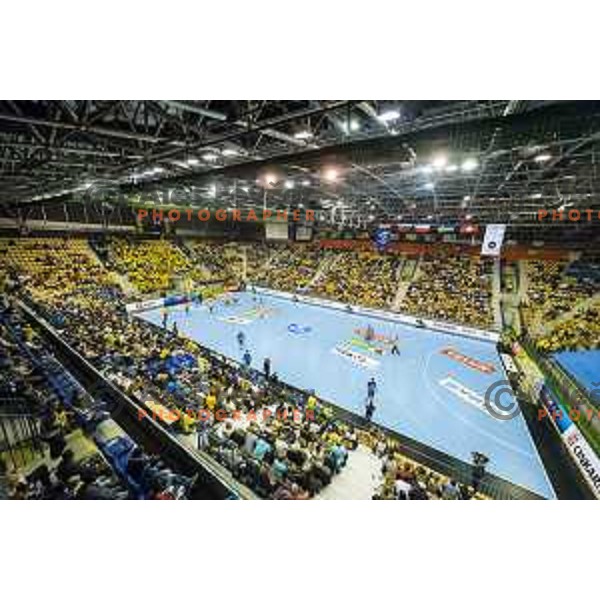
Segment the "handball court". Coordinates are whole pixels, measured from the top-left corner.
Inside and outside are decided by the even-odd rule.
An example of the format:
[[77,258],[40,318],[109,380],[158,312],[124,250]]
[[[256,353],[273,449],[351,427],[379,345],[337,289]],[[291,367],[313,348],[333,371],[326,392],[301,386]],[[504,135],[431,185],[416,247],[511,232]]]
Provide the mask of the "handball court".
[[[302,389],[314,389],[318,396],[350,411],[364,415],[368,380],[373,376],[377,384],[373,421],[468,463],[474,450],[490,457],[489,471],[547,498],[556,497],[521,414],[509,420],[500,420],[490,415],[483,405],[484,394],[490,385],[506,378],[494,343],[410,326],[381,319],[247,291],[229,295],[229,301],[218,300],[210,311],[207,304],[191,305],[187,311],[183,305],[169,308],[168,327],[176,323],[179,332],[214,350],[242,362],[242,353],[236,335],[242,330],[252,358],[252,367],[261,370],[265,356],[271,359],[271,370],[283,381]],[[137,316],[157,325],[162,325],[161,309],[145,311]],[[395,342],[400,352],[399,356],[390,352]],[[367,328],[372,335],[364,339]]]

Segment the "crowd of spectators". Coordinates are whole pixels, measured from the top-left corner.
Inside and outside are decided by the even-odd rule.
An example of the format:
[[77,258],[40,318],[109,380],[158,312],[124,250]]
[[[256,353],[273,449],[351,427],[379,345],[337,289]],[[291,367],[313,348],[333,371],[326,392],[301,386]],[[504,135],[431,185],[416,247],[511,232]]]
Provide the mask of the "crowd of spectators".
[[[255,280],[258,273],[264,269],[273,253],[275,252],[276,248],[272,243],[253,243],[244,245],[244,249],[246,253],[246,276],[248,280],[253,281]],[[239,251],[242,251],[241,246]]]
[[107,266],[126,276],[131,284],[142,294],[148,294],[158,292],[165,292],[173,288],[174,277],[195,277],[194,269],[181,249],[169,240],[131,240],[124,238],[116,237],[110,240],[108,255]]
[[316,246],[307,244],[297,244],[283,247],[275,251],[275,255],[269,264],[268,268],[259,273],[254,283],[267,287],[290,292],[306,289],[314,278],[326,253]]
[[580,351],[600,348],[600,300],[565,320],[560,322],[547,333],[541,336],[536,342],[537,348],[543,352],[548,353],[564,351]]
[[42,238],[5,239],[0,242],[0,270],[5,274],[18,273],[20,282],[23,288],[36,299],[42,300],[56,296],[68,294],[76,290],[80,291],[105,286],[112,286],[115,278],[107,271],[92,256],[85,240],[56,237]]
[[[234,475],[264,497],[283,497],[286,489],[295,495],[313,494],[331,481],[331,477],[343,466],[352,434],[344,425],[332,421],[324,410],[316,410],[315,421],[295,422],[291,417],[294,404],[268,381],[255,380],[235,365],[221,362],[195,343],[141,321],[132,319],[103,299],[88,297],[84,299],[57,299],[44,309],[56,323],[59,313],[65,339],[92,362],[105,375],[119,385],[143,406],[165,409],[157,412],[159,419],[171,414],[176,415],[175,420],[165,419],[175,431],[184,436],[196,437],[196,444],[232,470]],[[245,430],[244,422],[228,419],[222,422],[214,417],[222,409],[228,416],[240,410],[243,415],[270,409],[274,416],[277,408],[288,411],[289,419],[258,419]],[[211,417],[209,423],[197,417],[205,409]],[[282,452],[289,445],[290,452]]]
[[199,275],[198,280],[204,282],[217,282],[234,283],[240,280],[242,262],[238,247],[234,244],[227,244],[202,241],[193,241],[188,245],[197,271]]
[[477,256],[457,255],[440,251],[423,256],[415,279],[411,284],[400,307],[402,311],[439,320],[450,321],[488,329],[493,323],[493,314],[491,304],[491,261]]
[[399,256],[368,252],[343,251],[333,257],[333,264],[311,289],[311,293],[326,296],[347,304],[359,305],[378,308],[389,308],[395,296],[398,286],[398,269],[400,262]]
[[544,352],[572,351],[599,348],[600,344],[600,326],[597,321],[600,311],[600,298],[593,297],[600,292],[600,282],[594,276],[586,277],[585,264],[579,264],[575,270],[570,270],[568,261],[531,260],[526,263],[528,284],[526,297],[522,303],[522,314],[529,333],[535,339],[538,349]]
[[[209,453],[262,498],[303,499],[317,495],[344,467],[350,455],[365,434],[337,418],[329,408],[312,396],[308,397],[280,385],[274,373],[268,377],[217,356],[194,341],[127,315],[118,286],[110,287],[107,273],[95,265],[86,285],[76,286],[64,294],[42,294],[45,280],[37,279],[27,291],[27,296],[35,301],[36,309],[55,325],[66,340],[108,378],[112,380],[149,412],[161,407],[158,416],[169,429],[199,450]],[[277,287],[294,290],[307,285],[314,275],[323,256],[321,251],[309,245],[283,249],[268,273],[276,273]],[[393,260],[383,257],[369,257],[369,266],[360,266],[353,255],[342,258],[357,278],[373,275],[380,267],[395,275]],[[415,466],[412,480],[406,468],[398,466],[398,471],[415,489],[411,496],[416,496],[423,483],[429,497],[435,497],[429,479]],[[275,415],[287,414],[288,418],[237,419],[231,416],[240,410],[243,415],[266,410]],[[376,497],[400,497],[385,484]],[[153,473],[161,472],[161,465],[151,460],[144,465]],[[70,266],[59,263],[52,266],[59,278]],[[404,465],[399,450],[392,454],[398,465]],[[209,420],[196,417],[202,409],[209,412]],[[228,416],[223,421],[214,417],[220,409]],[[358,296],[357,303],[366,303],[373,297]],[[304,409],[309,409],[313,418],[302,417]],[[143,278],[148,271],[140,268],[137,276]],[[294,409],[300,409],[301,419],[294,418]],[[156,281],[156,272],[151,270],[150,279]],[[386,265],[375,267],[381,259]]]
[[462,484],[450,478],[445,477],[426,467],[408,459],[402,453],[398,443],[377,432],[364,433],[361,439],[361,443],[371,448],[375,455],[381,459],[381,483],[372,499],[379,500],[454,500],[485,499],[484,495],[477,491],[477,486]]
[[[1,465],[6,477],[5,493],[8,498],[21,499],[49,499],[91,498],[97,492],[108,498],[127,498],[129,492],[97,450],[87,456],[77,457],[67,442],[76,434],[82,435],[76,417],[76,411],[82,406],[82,397],[64,388],[58,390],[51,384],[52,364],[43,342],[34,331],[7,302],[3,296],[0,312],[0,396],[11,417],[0,415],[0,419],[28,419],[32,421],[30,428],[20,427],[21,432],[28,432],[30,437],[15,440],[19,447],[7,451]],[[22,462],[9,461],[9,457],[19,456],[24,453],[25,458]],[[34,445],[41,445],[43,461],[38,453],[33,452]],[[65,406],[64,401],[67,394],[70,406]],[[7,421],[2,430],[9,431],[9,425]],[[29,452],[24,452],[30,445]]]
[[523,302],[523,313],[529,326],[536,330],[540,325],[554,320],[575,307],[578,303],[591,297],[596,293],[600,292],[600,284],[590,280],[580,279],[566,274],[565,270],[568,263],[564,261],[554,261],[532,260],[527,263],[528,284],[527,289],[527,295]]

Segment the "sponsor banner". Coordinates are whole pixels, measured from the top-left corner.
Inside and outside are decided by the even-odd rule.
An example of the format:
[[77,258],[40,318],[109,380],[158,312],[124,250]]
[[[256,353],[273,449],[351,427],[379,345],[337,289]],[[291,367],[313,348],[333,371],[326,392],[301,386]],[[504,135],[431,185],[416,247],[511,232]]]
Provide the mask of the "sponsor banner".
[[439,381],[439,384],[461,400],[466,403],[484,412],[489,415],[488,411],[485,409],[484,398],[473,390],[451,377],[448,377]]
[[160,298],[161,299],[155,299],[149,300],[128,304],[126,306],[126,311],[129,313],[139,312],[159,308],[164,306],[164,299]]
[[486,374],[490,374],[496,371],[496,368],[491,364],[483,362],[465,355],[459,352],[453,348],[449,347],[450,348],[443,348],[439,353],[470,368]]
[[481,255],[492,256],[500,256],[503,241],[506,229],[506,225],[500,224],[491,224],[486,226],[485,234],[481,250]]
[[298,296],[293,293],[254,286],[255,291],[259,293],[289,300],[302,302],[306,304],[330,308],[347,312],[351,311],[358,315],[370,316],[392,322],[428,328],[434,330],[497,343],[500,336],[495,332],[421,318],[403,314],[345,304],[335,301],[307,296]]
[[387,227],[380,227],[374,232],[373,240],[376,246],[380,251],[386,248],[389,243],[391,242],[392,236],[391,230]]
[[514,375],[519,375],[519,370],[515,362],[510,354],[505,354],[501,352],[500,355],[500,359],[507,373],[511,373]]
[[250,319],[246,317],[240,316],[232,315],[225,317],[219,317],[218,320],[232,324],[241,325],[247,325],[253,322],[254,319]]
[[516,375],[518,375],[519,371],[515,363],[510,355],[504,353],[500,353],[500,357],[504,366],[505,370],[509,373]]
[[298,335],[310,333],[312,329],[310,326],[303,326],[296,323],[290,323],[292,324],[288,325],[288,330],[290,333]]
[[174,296],[170,296],[164,299],[164,306],[173,306],[179,304],[181,304],[187,302],[187,297],[184,295],[178,295]]
[[596,497],[600,499],[600,460],[581,433],[575,424],[572,424],[562,435],[563,440],[574,459],[579,469],[590,486]]
[[474,235],[478,233],[480,228],[476,225],[472,224],[462,224],[459,229],[459,233],[463,235]]
[[247,325],[258,319],[266,318],[274,313],[274,309],[267,307],[257,307],[245,311],[237,315],[233,315],[218,317],[218,320],[229,323],[241,325]]
[[[439,381],[439,384],[461,400],[466,403],[480,410],[492,418],[495,418],[488,410],[485,405],[485,400],[483,396],[451,377],[447,377],[444,379]],[[501,414],[508,415],[512,414],[512,408],[506,410],[499,406],[495,406],[494,410]]]
[[332,348],[332,352],[349,360],[356,365],[363,368],[374,369],[379,366],[379,361],[354,351],[343,345]]
[[539,400],[546,410],[555,426],[562,436],[573,424],[568,415],[568,413],[558,401],[546,385],[542,381],[539,394]]

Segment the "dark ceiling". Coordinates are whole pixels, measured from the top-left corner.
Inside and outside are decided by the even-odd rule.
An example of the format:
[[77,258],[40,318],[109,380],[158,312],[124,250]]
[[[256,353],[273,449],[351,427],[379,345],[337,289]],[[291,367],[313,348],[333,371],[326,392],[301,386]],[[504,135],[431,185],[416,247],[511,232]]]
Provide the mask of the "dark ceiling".
[[356,225],[381,220],[454,220],[470,214],[482,221],[529,221],[538,208],[589,208],[599,206],[600,102],[510,101],[392,101],[0,101],[0,203],[10,206],[75,199],[90,203],[118,201],[247,208],[303,205],[317,210],[327,219]]

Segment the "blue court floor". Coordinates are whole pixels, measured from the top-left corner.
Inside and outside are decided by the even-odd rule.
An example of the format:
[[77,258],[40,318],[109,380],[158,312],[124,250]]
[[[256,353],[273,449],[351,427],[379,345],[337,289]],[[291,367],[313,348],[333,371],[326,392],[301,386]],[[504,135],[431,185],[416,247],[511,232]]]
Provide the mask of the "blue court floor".
[[[221,353],[240,361],[242,357],[236,336],[243,330],[256,369],[261,369],[265,357],[271,357],[272,369],[280,379],[302,389],[314,389],[319,396],[356,413],[364,414],[367,382],[373,375],[377,383],[374,421],[462,460],[471,462],[471,451],[483,452],[491,459],[488,470],[546,497],[555,496],[522,415],[504,421],[493,418],[482,406],[483,395],[490,384],[505,377],[495,344],[390,322],[385,320],[268,296],[255,297],[249,292],[234,293],[237,303],[229,305],[218,302],[212,313],[204,305],[191,307],[187,314],[182,306],[169,308],[169,328],[175,320],[180,332]],[[160,309],[140,313],[139,317],[160,325],[162,321]],[[373,327],[375,340],[367,344],[357,330]],[[390,354],[390,339],[397,337],[400,356]],[[478,369],[467,359],[475,359]]]
[[594,398],[600,397],[600,350],[587,350],[585,351],[563,352],[555,354],[554,357],[559,363],[564,368],[580,382],[590,393],[594,392]]

